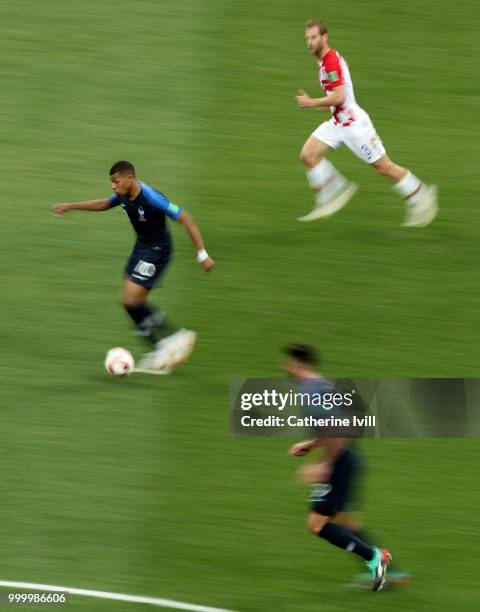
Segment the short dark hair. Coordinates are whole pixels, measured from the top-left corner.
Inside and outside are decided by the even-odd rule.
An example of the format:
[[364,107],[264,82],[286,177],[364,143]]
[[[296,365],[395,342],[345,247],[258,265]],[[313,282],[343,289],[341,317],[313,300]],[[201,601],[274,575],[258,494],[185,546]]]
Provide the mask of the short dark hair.
[[305,25],[305,30],[308,30],[315,26],[318,27],[319,33],[322,35],[328,33],[328,29],[326,25],[323,21],[319,20],[309,20]]
[[110,169],[109,175],[111,176],[116,173],[125,174],[131,174],[134,176],[136,176],[135,168],[132,163],[124,160],[115,162]]
[[284,351],[287,356],[291,357],[304,364],[311,366],[318,365],[319,361],[318,355],[315,349],[308,345],[300,343],[293,343],[285,347]]

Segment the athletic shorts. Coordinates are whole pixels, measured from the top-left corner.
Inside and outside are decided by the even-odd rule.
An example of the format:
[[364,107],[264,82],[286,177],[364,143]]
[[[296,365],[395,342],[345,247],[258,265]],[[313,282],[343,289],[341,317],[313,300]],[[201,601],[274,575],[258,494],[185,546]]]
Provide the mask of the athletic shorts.
[[145,244],[136,242],[125,268],[125,274],[129,276],[132,282],[148,289],[151,289],[159,283],[170,261],[172,254],[172,247],[170,243],[158,244]]
[[359,453],[351,448],[347,448],[338,458],[334,466],[329,483],[319,483],[312,486],[312,490],[310,496],[310,509],[311,511],[324,516],[332,516],[341,512],[350,512],[358,510],[358,494],[359,482],[361,471],[361,457]]
[[374,163],[384,156],[386,152],[383,144],[375,129],[373,124],[368,114],[364,110],[360,109],[356,120],[348,125],[335,124],[333,118],[321,124],[311,135],[323,142],[333,149],[337,149],[344,144],[358,157],[368,164]]

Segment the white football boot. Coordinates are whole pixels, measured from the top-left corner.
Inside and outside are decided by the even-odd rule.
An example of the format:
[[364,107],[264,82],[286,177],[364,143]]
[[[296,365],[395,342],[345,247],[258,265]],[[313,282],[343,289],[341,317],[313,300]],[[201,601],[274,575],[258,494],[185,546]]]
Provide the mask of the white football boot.
[[[170,364],[170,355],[165,349],[157,348],[154,352],[146,353],[138,363],[135,372],[163,375],[167,375],[171,373],[172,368]],[[157,345],[161,343],[157,343]]]
[[336,193],[332,198],[325,202],[316,205],[308,214],[297,219],[299,222],[308,222],[323,218],[328,218],[343,208],[355,194],[358,189],[358,185],[350,181],[346,181],[346,186]]
[[183,328],[156,343],[156,350],[143,356],[136,369],[137,372],[161,374],[169,374],[175,366],[186,362],[190,356],[193,350],[197,336],[195,332]]
[[403,224],[404,227],[424,227],[430,224],[436,217],[438,210],[438,203],[437,188],[434,184],[426,188],[424,197],[417,204],[407,204],[407,208],[405,220]]
[[196,332],[182,328],[173,334],[165,338],[159,343],[158,349],[162,356],[165,352],[168,357],[168,367],[174,367],[187,361],[193,351],[197,336]]

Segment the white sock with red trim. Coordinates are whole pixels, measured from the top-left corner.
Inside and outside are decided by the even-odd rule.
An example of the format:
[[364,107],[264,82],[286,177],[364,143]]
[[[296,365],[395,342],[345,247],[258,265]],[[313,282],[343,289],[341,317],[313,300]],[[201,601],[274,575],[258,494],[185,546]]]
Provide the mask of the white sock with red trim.
[[407,174],[398,182],[394,184],[393,189],[403,197],[410,204],[416,204],[424,197],[427,186],[417,177],[407,170]]
[[315,201],[318,206],[329,201],[346,184],[347,180],[325,157],[321,162],[307,172],[307,177],[310,187],[317,192],[315,196]]

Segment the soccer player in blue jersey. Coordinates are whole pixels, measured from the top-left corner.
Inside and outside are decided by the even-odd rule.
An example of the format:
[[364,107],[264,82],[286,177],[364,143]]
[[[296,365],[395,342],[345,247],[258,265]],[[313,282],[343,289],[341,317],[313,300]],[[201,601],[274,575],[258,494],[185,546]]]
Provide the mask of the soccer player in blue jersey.
[[[348,523],[348,515],[352,510],[354,492],[361,468],[361,457],[348,438],[322,437],[301,442],[292,446],[289,452],[290,456],[302,456],[316,449],[323,449],[323,453],[318,460],[303,467],[300,472],[301,479],[312,486],[308,519],[308,527],[311,533],[342,549],[352,552],[364,559],[371,573],[371,582],[372,590],[379,590],[384,586],[387,568],[392,557],[388,551],[366,543],[360,535],[343,523]],[[316,371],[316,353],[312,347],[302,344],[294,344],[286,347],[286,370],[295,380],[301,393],[325,395],[334,391],[334,384]]]
[[168,217],[184,225],[197,251],[197,261],[207,273],[212,269],[214,262],[206,251],[200,231],[189,214],[151,186],[137,179],[134,166],[129,161],[118,161],[110,168],[110,177],[113,193],[111,197],[76,203],[60,203],[53,206],[53,212],[59,216],[73,210],[103,211],[120,206],[129,218],[137,237],[133,250],[126,264],[122,300],[122,304],[140,334],[154,346],[154,351],[146,355],[139,367],[158,371],[167,370],[172,366],[185,361],[192,352],[196,337],[195,333],[189,330],[176,328],[166,318],[164,313],[156,310],[147,302],[151,289],[157,285],[164,273],[171,259],[173,246],[166,219]]

